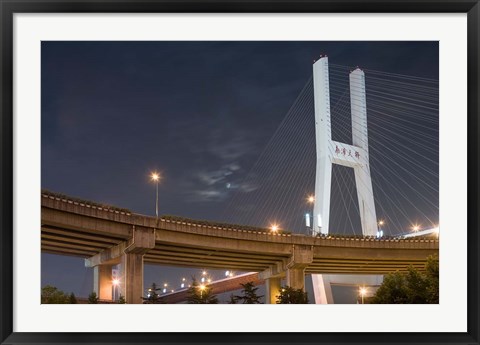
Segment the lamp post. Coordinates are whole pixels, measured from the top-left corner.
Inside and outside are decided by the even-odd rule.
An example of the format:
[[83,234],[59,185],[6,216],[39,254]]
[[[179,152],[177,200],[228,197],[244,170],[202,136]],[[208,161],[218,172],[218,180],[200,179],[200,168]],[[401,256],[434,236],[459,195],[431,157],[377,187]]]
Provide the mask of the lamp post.
[[[307,235],[310,230],[313,236],[313,224],[312,225],[311,224],[311,219],[313,223],[313,208],[312,210],[312,218],[310,218],[310,211],[307,211],[306,216],[305,214],[306,220]],[[312,206],[309,207],[309,209],[314,206],[315,198],[313,195],[310,195],[307,199],[307,203]]]
[[378,223],[378,225],[377,238],[382,238],[384,234],[382,228],[385,223],[384,220],[379,220]]
[[158,220],[158,186],[160,178],[160,177],[159,173],[155,172],[154,171],[151,175],[151,179],[156,183],[156,216]]
[[361,297],[362,304],[364,304],[364,297],[367,291],[366,288],[362,287],[359,290]]
[[116,301],[117,299],[118,287],[119,283],[120,283],[118,279],[113,279],[112,283],[113,285],[113,300]]

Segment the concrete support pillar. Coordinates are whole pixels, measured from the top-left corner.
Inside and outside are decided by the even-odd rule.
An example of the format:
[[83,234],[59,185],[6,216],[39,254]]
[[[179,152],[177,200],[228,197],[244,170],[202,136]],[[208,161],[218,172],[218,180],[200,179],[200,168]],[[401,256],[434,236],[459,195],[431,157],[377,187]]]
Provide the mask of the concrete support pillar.
[[331,275],[319,274],[312,274],[312,280],[315,302],[315,304],[332,304],[334,303],[331,284]]
[[266,293],[265,300],[266,304],[276,304],[277,299],[276,296],[280,295],[281,283],[281,278],[276,278],[278,277],[272,278],[265,279],[266,283]]
[[127,253],[121,256],[120,273],[120,279],[119,290],[121,295],[125,297],[126,303],[131,304],[141,304],[143,295],[143,254],[131,253]]
[[287,271],[286,275],[287,281],[287,285],[295,289],[300,289],[304,290],[305,286],[305,266],[298,266],[296,267],[288,268]]
[[[112,299],[112,265],[120,264],[119,284],[118,289],[119,293],[124,297],[127,303],[134,304],[142,303],[143,291],[143,255],[151,249],[155,247],[155,230],[150,228],[135,226],[132,229],[132,236],[129,240],[107,249],[85,260],[85,267],[94,267],[96,280],[95,285],[98,296],[105,296],[106,292],[109,291],[107,299]],[[109,267],[109,272],[103,272],[103,267]]]
[[332,285],[349,286],[357,288],[363,287],[367,287],[367,296],[372,296],[376,290],[383,282],[383,275],[362,275],[340,274],[333,275],[331,274],[314,274],[312,277],[314,295],[316,304],[334,304],[332,289]]
[[100,265],[94,267],[94,291],[99,299],[112,300],[112,265]]
[[296,245],[292,247],[292,254],[289,261],[286,266],[286,271],[287,285],[295,289],[300,289],[304,290],[305,286],[305,268],[313,262],[313,248],[310,246]]

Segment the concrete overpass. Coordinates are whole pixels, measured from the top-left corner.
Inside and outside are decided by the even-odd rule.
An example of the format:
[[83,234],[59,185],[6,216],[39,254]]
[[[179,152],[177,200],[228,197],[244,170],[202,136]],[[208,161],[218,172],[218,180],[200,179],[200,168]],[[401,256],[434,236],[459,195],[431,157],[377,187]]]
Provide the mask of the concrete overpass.
[[423,269],[427,256],[438,253],[439,241],[435,239],[385,239],[332,236],[315,237],[293,234],[281,234],[230,227],[200,224],[193,221],[179,221],[134,214],[127,210],[79,200],[49,192],[42,192],[41,199],[42,252],[86,258],[85,265],[94,268],[94,288],[101,299],[111,299],[112,284],[111,267],[120,263],[121,271],[120,293],[124,295],[128,303],[141,303],[143,294],[143,263],[188,267],[211,268],[225,268],[259,273],[259,279],[266,279],[267,301],[274,301],[280,286],[280,279],[285,277],[289,286],[304,289],[304,273],[365,274],[384,274],[398,270],[406,270],[409,265]]

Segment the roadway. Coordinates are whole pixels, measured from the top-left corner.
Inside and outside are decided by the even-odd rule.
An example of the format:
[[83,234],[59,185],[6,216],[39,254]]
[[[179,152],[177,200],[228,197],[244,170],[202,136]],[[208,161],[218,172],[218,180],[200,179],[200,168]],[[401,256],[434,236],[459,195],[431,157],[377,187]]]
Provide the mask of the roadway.
[[91,260],[91,265],[100,264],[115,258],[115,248],[122,250],[129,246],[135,229],[151,230],[154,237],[154,245],[144,253],[144,263],[184,267],[223,268],[253,272],[276,270],[278,266],[286,266],[296,250],[308,251],[313,254],[305,268],[305,273],[383,274],[397,270],[405,270],[409,264],[423,270],[426,256],[438,253],[439,243],[438,239],[382,239],[334,236],[322,237],[314,237],[296,234],[282,234],[222,227],[152,217],[133,213],[126,210],[78,200],[74,198],[42,191],[41,201],[41,221],[42,227],[41,238],[42,252],[63,255],[76,256]]

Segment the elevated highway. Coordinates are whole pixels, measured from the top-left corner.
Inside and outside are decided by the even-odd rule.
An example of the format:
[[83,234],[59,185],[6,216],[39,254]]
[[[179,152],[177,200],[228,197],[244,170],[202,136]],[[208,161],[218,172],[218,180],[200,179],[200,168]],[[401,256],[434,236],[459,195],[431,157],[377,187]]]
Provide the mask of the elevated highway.
[[438,254],[439,239],[383,239],[335,236],[313,237],[302,235],[249,230],[227,226],[206,225],[192,221],[180,221],[135,214],[127,210],[80,200],[43,191],[41,196],[42,252],[85,258],[86,266],[95,268],[95,289],[101,298],[111,298],[111,267],[118,264],[122,266],[121,290],[128,303],[140,303],[143,292],[143,263],[188,267],[213,268],[225,268],[259,273],[259,278],[267,281],[267,294],[275,296],[281,278],[286,276],[288,285],[298,288],[304,288],[304,274],[309,273],[362,274],[384,274],[398,270],[406,270],[409,264],[422,270],[428,255]]

